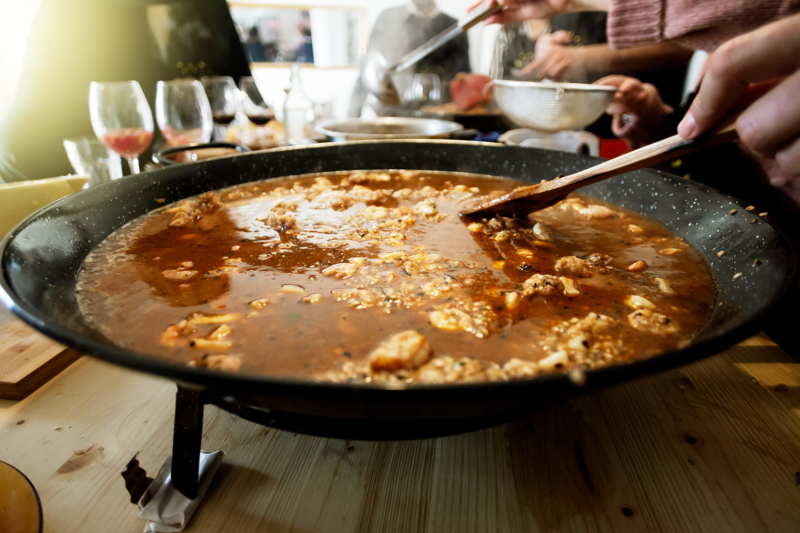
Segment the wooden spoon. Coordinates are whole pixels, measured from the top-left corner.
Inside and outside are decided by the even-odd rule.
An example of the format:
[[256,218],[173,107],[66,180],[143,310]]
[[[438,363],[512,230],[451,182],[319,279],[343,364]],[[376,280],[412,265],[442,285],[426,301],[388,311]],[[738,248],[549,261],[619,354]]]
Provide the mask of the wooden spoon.
[[580,187],[624,173],[656,164],[719,144],[736,140],[735,121],[736,117],[732,117],[712,132],[693,140],[685,140],[677,134],[619,156],[578,172],[550,180],[544,180],[534,185],[518,187],[509,192],[498,197],[478,200],[471,206],[461,211],[461,216],[473,218],[500,215],[526,214],[549,206],[564,198],[571,192]]

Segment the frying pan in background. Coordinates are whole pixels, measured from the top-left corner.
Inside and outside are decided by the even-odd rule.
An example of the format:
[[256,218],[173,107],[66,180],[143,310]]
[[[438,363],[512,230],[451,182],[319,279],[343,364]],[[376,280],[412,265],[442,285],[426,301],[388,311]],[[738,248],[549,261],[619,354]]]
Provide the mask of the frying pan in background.
[[[661,172],[641,170],[587,187],[585,192],[657,220],[687,240],[704,256],[712,271],[719,295],[710,322],[689,347],[640,361],[589,371],[585,386],[578,386],[562,375],[550,375],[514,382],[418,386],[402,390],[386,390],[367,385],[334,384],[243,374],[218,373],[185,366],[118,347],[93,329],[80,314],[75,297],[75,279],[85,255],[115,229],[160,205],[158,198],[171,202],[212,189],[265,178],[316,172],[361,169],[420,169],[483,173],[534,182],[590,166],[597,160],[581,155],[486,143],[414,141],[358,141],[276,149],[160,169],[82,191],[40,210],[14,229],[0,245],[2,272],[0,298],[21,318],[40,331],[69,346],[110,362],[166,377],[203,391],[206,401],[269,426],[301,432],[347,438],[417,438],[472,430],[514,419],[557,400],[707,357],[756,332],[766,312],[790,286],[796,264],[780,231],[762,218],[751,224],[752,215],[732,199],[702,185]],[[720,248],[728,253],[718,258]]]
[[503,132],[514,127],[513,123],[506,118],[499,110],[493,107],[480,111],[459,111],[452,102],[440,105],[432,106],[424,106],[418,110],[401,106],[386,106],[382,109],[384,113],[396,116],[405,116],[452,121],[460,124],[467,129],[474,129],[484,133],[496,131]]
[[407,117],[378,117],[373,119],[359,118],[353,118],[342,120],[333,120],[325,122],[317,126],[317,131],[335,141],[368,140],[446,138],[459,132],[463,129],[461,125],[452,121]]

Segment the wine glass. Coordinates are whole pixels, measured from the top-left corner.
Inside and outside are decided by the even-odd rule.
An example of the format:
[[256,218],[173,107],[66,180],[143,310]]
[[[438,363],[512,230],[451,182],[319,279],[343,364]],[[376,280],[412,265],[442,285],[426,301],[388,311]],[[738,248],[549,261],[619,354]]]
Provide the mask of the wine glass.
[[252,76],[245,76],[240,79],[239,87],[242,97],[243,110],[250,121],[254,124],[260,126],[265,124],[274,118],[274,113],[265,102]]
[[138,157],[151,145],[153,134],[153,121],[150,109],[141,87],[137,81],[122,81],[120,82],[91,82],[89,90],[89,107],[92,126],[95,134],[106,146],[126,159],[132,174],[140,172]]
[[180,146],[208,142],[211,136],[213,124],[211,107],[202,84],[196,79],[178,79],[167,81],[158,81],[156,91],[156,119],[162,133],[171,146]]
[[211,106],[214,125],[223,128],[229,125],[234,119],[239,107],[239,97],[238,90],[232,76],[203,76],[201,80],[204,87]]
[[436,104],[441,103],[442,97],[442,82],[439,76],[433,73],[415,73],[412,78],[410,83],[407,88],[404,99],[406,103],[416,107],[420,107],[424,105]]
[[63,145],[69,161],[75,172],[89,178],[87,186],[92,186],[110,181],[122,177],[122,168],[120,156],[100,141],[94,138],[80,137],[64,139]]

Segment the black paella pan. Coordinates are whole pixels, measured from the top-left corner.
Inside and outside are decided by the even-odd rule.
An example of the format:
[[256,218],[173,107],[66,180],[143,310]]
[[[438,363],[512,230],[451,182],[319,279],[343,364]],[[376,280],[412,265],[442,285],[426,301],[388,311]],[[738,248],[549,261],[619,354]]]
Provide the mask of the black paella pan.
[[[421,169],[480,173],[533,181],[575,171],[593,164],[594,159],[580,155],[484,143],[452,141],[367,141],[272,150],[171,167],[130,177],[77,193],[36,212],[6,236],[0,245],[2,272],[0,296],[8,307],[31,326],[62,343],[109,362],[166,377],[203,394],[205,400],[262,423],[296,431],[349,438],[413,438],[475,429],[509,420],[565,397],[683,364],[714,354],[757,331],[766,312],[789,287],[794,273],[794,257],[780,231],[764,219],[757,219],[731,198],[705,186],[652,170],[642,170],[587,187],[585,192],[657,220],[695,246],[710,265],[717,288],[717,300],[710,322],[690,346],[645,360],[589,371],[584,386],[576,385],[565,376],[553,375],[515,382],[416,386],[397,391],[366,385],[333,384],[255,375],[223,373],[188,367],[115,346],[82,318],[75,298],[75,282],[84,256],[113,231],[127,222],[164,204],[209,190],[260,179],[315,172],[362,169]],[[721,258],[715,253],[722,248],[728,252]]]

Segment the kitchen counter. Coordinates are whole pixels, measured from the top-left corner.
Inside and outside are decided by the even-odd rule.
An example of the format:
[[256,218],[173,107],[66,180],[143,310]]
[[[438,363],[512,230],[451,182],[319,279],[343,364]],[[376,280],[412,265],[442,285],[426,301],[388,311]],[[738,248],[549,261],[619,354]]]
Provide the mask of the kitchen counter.
[[[224,449],[225,461],[188,531],[294,531],[301,532],[394,531],[400,532],[591,531],[800,531],[800,365],[764,337],[755,337],[724,353],[695,364],[582,397],[512,424],[454,437],[404,442],[343,441],[304,436],[258,426],[210,406],[206,407],[203,449]],[[28,474],[42,497],[46,533],[140,532],[143,525],[129,499],[119,472],[135,454],[152,477],[170,452],[175,384],[84,357],[22,402],[0,401],[0,457]]]

